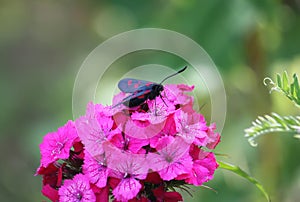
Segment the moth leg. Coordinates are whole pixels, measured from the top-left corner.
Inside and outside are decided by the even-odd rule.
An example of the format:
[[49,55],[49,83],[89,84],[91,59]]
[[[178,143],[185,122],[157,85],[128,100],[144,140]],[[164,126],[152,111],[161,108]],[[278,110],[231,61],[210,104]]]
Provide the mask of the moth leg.
[[169,101],[170,101],[166,95],[166,93],[167,92],[163,91],[164,93],[164,97]]
[[157,112],[156,103],[156,97],[155,99],[155,116],[157,116]]
[[168,106],[164,100],[161,94],[159,94],[160,97],[166,106],[168,107]]

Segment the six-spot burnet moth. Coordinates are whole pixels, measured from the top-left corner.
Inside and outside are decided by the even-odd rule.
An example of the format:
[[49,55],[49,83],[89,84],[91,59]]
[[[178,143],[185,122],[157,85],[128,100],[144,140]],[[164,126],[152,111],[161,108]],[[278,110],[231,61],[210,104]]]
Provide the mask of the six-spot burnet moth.
[[148,81],[129,78],[126,78],[119,81],[118,86],[121,91],[125,93],[131,93],[129,96],[125,97],[122,101],[112,107],[120,106],[118,105],[123,104],[128,107],[130,108],[138,106],[142,104],[147,100],[152,100],[159,96],[163,101],[164,103],[161,93],[164,89],[162,83],[168,79],[186,70],[187,66],[186,66],[175,73],[170,75],[164,79],[159,83],[156,83]]

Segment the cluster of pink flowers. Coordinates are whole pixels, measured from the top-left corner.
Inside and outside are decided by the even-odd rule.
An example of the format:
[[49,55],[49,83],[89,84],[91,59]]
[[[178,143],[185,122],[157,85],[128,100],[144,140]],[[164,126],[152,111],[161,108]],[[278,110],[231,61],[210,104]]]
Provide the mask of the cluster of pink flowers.
[[212,151],[220,141],[220,135],[216,133],[214,124],[208,126],[203,116],[193,110],[193,97],[186,94],[186,92],[192,91],[194,86],[181,85],[166,85],[162,94],[164,102],[159,98],[147,101],[143,104],[134,108],[129,108],[123,105],[117,105],[126,95],[122,92],[114,97],[113,103],[116,107],[88,103],[86,114],[74,121],[69,121],[55,132],[48,133],[44,138],[40,146],[41,156],[41,163],[36,173],[43,176],[43,184],[42,193],[52,201],[72,202],[79,201],[109,201],[110,196],[116,201],[170,201],[183,201],[182,196],[172,188],[188,184],[199,186],[212,179],[214,173],[218,166],[214,155]]

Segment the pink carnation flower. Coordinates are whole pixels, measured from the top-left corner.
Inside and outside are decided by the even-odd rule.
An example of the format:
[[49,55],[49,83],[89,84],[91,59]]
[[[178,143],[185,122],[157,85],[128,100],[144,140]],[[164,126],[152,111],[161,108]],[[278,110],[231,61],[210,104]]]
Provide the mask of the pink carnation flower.
[[215,157],[213,153],[209,152],[204,158],[196,160],[195,159],[193,163],[193,167],[192,171],[189,176],[186,180],[187,183],[192,184],[198,186],[203,184],[203,183],[213,179],[213,175],[215,170],[217,169],[218,165],[216,162],[216,161]]
[[189,145],[183,141],[183,139],[179,137],[174,138],[170,136],[168,137],[162,137],[159,141],[159,143],[156,148],[157,150],[157,154],[153,153],[149,155],[149,161],[151,161],[151,167],[153,171],[157,171],[163,180],[171,180],[175,178],[181,174],[187,173],[191,170],[192,166],[192,159],[189,155]]
[[93,157],[86,151],[85,153],[84,160],[83,169],[83,173],[89,178],[90,182],[94,184],[100,188],[102,188],[106,186],[109,172],[109,168],[107,168],[105,159],[103,155],[101,155]]
[[59,197],[60,195],[59,201],[62,202],[91,202],[96,201],[96,199],[95,195],[90,186],[89,181],[87,177],[81,174],[77,174],[72,180],[66,180],[65,179],[64,184],[59,190]]
[[122,179],[115,189],[114,188],[112,192],[117,201],[127,202],[127,201],[136,197],[142,186],[140,182],[132,177],[124,177],[126,178]]
[[146,178],[149,168],[148,162],[145,160],[144,155],[134,154],[128,153],[119,149],[110,143],[106,142],[103,146],[105,151],[108,167],[112,170],[111,177],[117,178],[121,180],[117,186],[113,190],[113,194],[117,200],[122,201],[127,201],[137,196],[142,186],[139,180]]
[[188,173],[180,176],[176,179],[181,180],[186,180],[184,181],[188,183],[197,186],[199,186],[213,178],[213,175],[218,166],[214,154],[211,152],[206,152],[195,146],[192,146],[190,152],[191,157],[192,155],[193,161],[193,166],[191,172]]
[[101,105],[94,105],[93,103],[89,103],[87,108],[86,115],[81,117],[76,120],[76,127],[78,131],[79,136],[85,146],[85,148],[91,155],[95,156],[103,154],[102,143],[108,139],[114,132],[112,129],[114,123],[112,118],[109,112],[109,109],[104,107]]
[[175,113],[175,118],[176,128],[179,136],[180,136],[188,143],[194,143],[199,146],[205,146],[207,136],[206,132],[207,128],[206,123],[200,114],[194,112],[194,113],[189,114],[180,110]]
[[115,177],[116,178],[123,179],[125,174],[126,177],[127,176],[131,176],[138,179],[145,179],[150,168],[149,161],[147,161],[147,155],[141,154],[136,154],[119,149],[109,142],[105,142],[103,145],[105,152],[105,156],[107,164],[107,168],[108,166],[112,171],[111,176]]
[[43,167],[47,167],[50,163],[54,162],[59,159],[67,159],[69,156],[70,150],[73,145],[74,141],[78,136],[77,135],[76,129],[73,121],[68,121],[65,126],[58,128],[57,132],[53,132],[49,133],[45,136],[44,135],[43,141],[40,145],[41,159],[41,163]]

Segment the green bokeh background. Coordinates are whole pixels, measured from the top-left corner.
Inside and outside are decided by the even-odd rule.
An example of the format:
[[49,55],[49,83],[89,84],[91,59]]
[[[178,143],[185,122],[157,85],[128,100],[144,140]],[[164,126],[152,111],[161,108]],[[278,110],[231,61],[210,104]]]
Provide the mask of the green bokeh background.
[[[260,181],[270,194],[273,202],[300,202],[300,164],[299,160],[300,150],[300,142],[289,135],[274,134],[259,138],[257,148],[252,148],[244,137],[244,130],[256,116],[275,111],[282,115],[299,114],[298,110],[286,99],[276,93],[270,95],[261,80],[267,76],[275,77],[275,73],[286,70],[291,74],[295,72],[300,73],[300,2],[296,0],[244,0],[212,1],[192,0],[128,1],[75,1],[28,0],[24,1],[8,0],[0,0],[0,130],[1,158],[0,187],[0,201],[41,201],[46,199],[40,194],[41,184],[41,177],[34,177],[35,170],[39,165],[39,145],[45,133],[55,130],[69,119],[73,119],[72,110],[72,90],[77,71],[86,57],[97,45],[116,34],[133,29],[151,27],[168,29],[184,34],[198,43],[207,51],[220,71],[226,88],[228,105],[226,124],[222,133],[222,141],[215,152],[227,154],[229,158],[217,158],[240,166]],[[193,187],[194,198],[187,197],[186,201],[256,202],[264,201],[262,194],[251,184],[239,177],[225,171],[218,170],[213,181],[205,184],[215,189],[218,193],[206,189]],[[146,51],[118,60],[115,65],[128,68],[149,63],[157,63],[176,68],[184,63],[172,55]],[[106,76],[115,85],[118,79],[116,69],[112,68],[111,73]],[[207,102],[206,96],[199,94],[199,103]],[[209,120],[209,105],[202,111]]]

